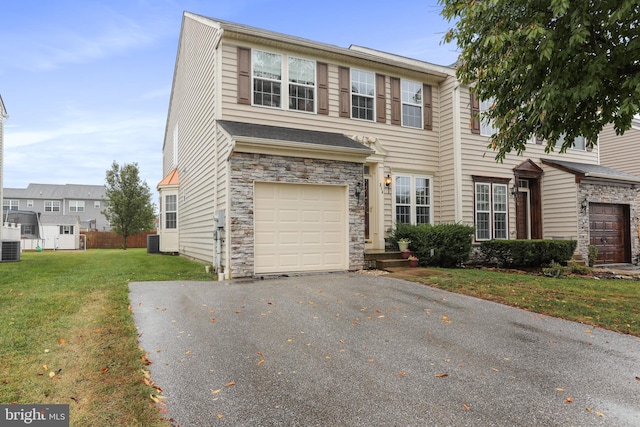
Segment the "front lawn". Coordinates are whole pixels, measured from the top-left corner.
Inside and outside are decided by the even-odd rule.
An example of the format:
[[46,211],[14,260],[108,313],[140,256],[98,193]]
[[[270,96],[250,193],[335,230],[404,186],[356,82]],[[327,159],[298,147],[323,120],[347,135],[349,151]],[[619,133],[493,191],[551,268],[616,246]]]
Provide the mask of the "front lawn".
[[159,393],[145,377],[144,355],[137,343],[137,332],[134,325],[128,299],[128,282],[133,281],[195,280],[212,280],[212,275],[206,274],[204,266],[181,257],[147,254],[145,249],[91,250],[84,252],[22,252],[20,262],[0,263],[0,403],[39,404],[70,404],[70,425],[83,426],[170,426],[158,411],[152,399]]
[[434,269],[431,275],[427,269],[423,276],[410,279],[431,286],[458,293],[469,295],[535,312],[604,328],[623,333],[640,336],[640,281],[627,279],[602,279],[586,276],[573,276],[554,278],[531,274],[475,269],[452,269],[448,270]]

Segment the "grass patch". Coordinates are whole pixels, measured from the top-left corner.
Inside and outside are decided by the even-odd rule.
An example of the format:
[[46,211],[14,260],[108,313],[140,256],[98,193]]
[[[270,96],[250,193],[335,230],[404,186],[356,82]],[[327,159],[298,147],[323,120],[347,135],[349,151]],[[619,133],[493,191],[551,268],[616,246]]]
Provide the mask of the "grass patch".
[[452,269],[443,271],[447,274],[428,275],[418,278],[411,279],[431,286],[458,293],[472,296],[520,308],[534,312],[578,322],[640,337],[640,310],[638,306],[640,299],[640,282],[635,280],[615,279],[596,279],[589,277],[567,277],[553,278],[530,274],[512,273],[475,269]]
[[158,392],[143,382],[145,364],[142,360],[143,353],[137,343],[137,333],[129,307],[128,286],[129,281],[212,280],[212,275],[205,273],[204,265],[179,257],[147,254],[145,248],[127,250],[92,250],[84,252],[23,252],[19,263],[0,263],[0,399],[0,403],[49,404],[61,403],[70,405],[70,425],[85,425],[169,426],[150,399],[150,394]]

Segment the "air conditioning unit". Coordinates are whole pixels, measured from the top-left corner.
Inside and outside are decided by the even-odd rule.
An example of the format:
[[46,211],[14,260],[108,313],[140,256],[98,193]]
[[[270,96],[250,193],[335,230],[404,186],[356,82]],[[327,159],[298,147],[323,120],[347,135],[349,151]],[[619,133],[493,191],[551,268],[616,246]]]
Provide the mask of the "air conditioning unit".
[[1,261],[20,261],[20,241],[2,241]]

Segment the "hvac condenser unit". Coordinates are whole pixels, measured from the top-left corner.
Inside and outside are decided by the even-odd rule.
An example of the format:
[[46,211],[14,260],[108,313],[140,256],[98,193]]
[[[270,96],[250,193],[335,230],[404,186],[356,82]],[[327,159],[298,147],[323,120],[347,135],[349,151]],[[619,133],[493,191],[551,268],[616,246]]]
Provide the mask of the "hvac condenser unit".
[[2,241],[2,249],[1,253],[2,257],[1,261],[5,262],[6,261],[20,261],[20,241]]

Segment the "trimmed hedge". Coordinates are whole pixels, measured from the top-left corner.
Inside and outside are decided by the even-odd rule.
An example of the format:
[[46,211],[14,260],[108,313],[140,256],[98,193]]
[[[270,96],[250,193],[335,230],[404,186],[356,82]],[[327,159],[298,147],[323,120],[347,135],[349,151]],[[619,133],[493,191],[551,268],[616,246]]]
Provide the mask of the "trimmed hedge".
[[445,224],[433,225],[427,224],[417,225],[398,224],[390,239],[395,243],[402,238],[410,239],[409,249],[419,260],[420,266],[428,266],[451,267],[460,266],[468,260],[470,255],[474,228],[470,226],[459,224]]
[[486,262],[496,264],[501,267],[536,267],[549,266],[555,263],[563,264],[572,258],[574,252],[577,244],[576,240],[493,240],[480,243],[480,249],[481,253]]

